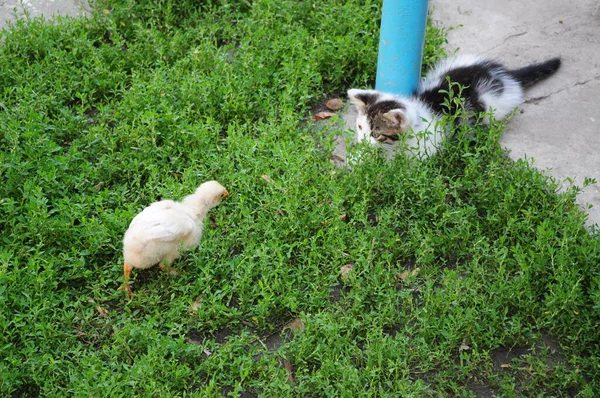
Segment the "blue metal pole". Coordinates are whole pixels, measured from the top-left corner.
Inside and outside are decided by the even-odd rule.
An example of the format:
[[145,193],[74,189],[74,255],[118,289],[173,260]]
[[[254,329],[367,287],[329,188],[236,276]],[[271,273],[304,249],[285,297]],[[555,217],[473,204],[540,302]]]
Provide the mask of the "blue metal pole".
[[408,96],[417,89],[420,76],[426,24],[427,20],[428,0],[384,0],[382,12],[376,82],[376,89],[381,91]]

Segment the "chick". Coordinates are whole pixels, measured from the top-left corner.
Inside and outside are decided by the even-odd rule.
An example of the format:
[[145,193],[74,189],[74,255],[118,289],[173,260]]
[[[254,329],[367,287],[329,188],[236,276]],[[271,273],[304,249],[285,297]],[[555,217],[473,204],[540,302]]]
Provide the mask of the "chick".
[[218,205],[225,198],[229,196],[228,191],[216,181],[209,181],[200,185],[192,195],[187,196],[180,202],[165,200],[153,203],[147,207],[133,219],[123,238],[124,266],[124,285],[118,290],[126,290],[131,297],[132,293],[131,288],[128,283],[131,270],[134,268],[147,269],[158,263],[163,271],[176,272],[168,266],[180,255],[181,249],[188,249],[194,247],[199,243],[203,229],[203,221],[208,211]]

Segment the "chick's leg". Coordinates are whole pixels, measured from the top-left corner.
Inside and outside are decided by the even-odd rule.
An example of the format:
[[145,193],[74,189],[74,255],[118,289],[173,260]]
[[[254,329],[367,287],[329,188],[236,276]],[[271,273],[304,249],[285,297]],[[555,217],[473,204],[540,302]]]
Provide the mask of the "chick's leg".
[[133,294],[131,288],[129,284],[129,279],[131,271],[133,267],[126,263],[124,263],[124,284],[117,290],[125,290],[131,298]]
[[177,270],[171,267],[169,262],[165,261],[162,261],[159,265],[160,269],[164,272],[171,275],[176,275],[178,274]]
[[165,256],[163,260],[159,264],[160,269],[164,272],[171,275],[176,275],[178,274],[177,270],[176,270],[170,266],[175,259],[179,257],[179,248],[175,248],[169,253]]

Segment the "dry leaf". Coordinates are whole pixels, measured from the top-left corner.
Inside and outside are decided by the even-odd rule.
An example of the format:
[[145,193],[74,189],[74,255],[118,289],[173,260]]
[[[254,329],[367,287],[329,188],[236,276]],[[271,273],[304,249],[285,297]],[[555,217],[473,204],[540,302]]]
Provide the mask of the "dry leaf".
[[100,306],[96,306],[95,308],[99,314],[99,316],[105,318],[109,316],[109,314],[107,310]]
[[405,280],[409,276],[416,276],[420,270],[418,267],[411,271],[405,271],[397,275],[401,280]]
[[82,331],[80,326],[74,326],[74,329],[78,331],[76,333],[75,335],[76,337],[87,336],[88,334]]
[[298,318],[285,325],[285,328],[288,328],[293,331],[299,330],[300,332],[304,331],[304,325],[301,319]]
[[345,162],[345,158],[336,154],[332,154],[332,158],[336,160],[341,162]]
[[500,364],[501,368],[510,368],[510,364],[501,364],[501,366]]
[[97,192],[103,188],[105,184],[105,182],[104,181],[100,181],[99,183],[94,186],[94,191]]
[[269,176],[265,174],[266,175],[262,175],[261,178],[265,181],[269,183],[274,184],[274,182]]
[[200,300],[198,301],[196,301],[191,304],[190,309],[192,311],[196,311],[201,307],[202,303],[202,301]]
[[262,175],[261,178],[268,183],[272,184],[273,185],[277,188],[281,190],[283,193],[287,193],[287,190],[279,187],[276,184],[272,178],[267,175],[265,174],[266,175]]
[[471,347],[463,342],[460,346],[459,348],[459,352],[467,351],[471,350]]
[[285,368],[288,373],[288,381],[291,383],[295,382],[294,381],[294,370],[292,364],[286,359],[284,359],[283,362]]
[[341,275],[341,279],[344,281],[347,281],[349,277],[349,275],[353,268],[353,264],[351,263],[349,263],[341,267],[340,271]]
[[404,280],[408,277],[409,273],[408,271],[405,271],[399,274],[398,273],[398,277],[402,280]]
[[335,111],[342,109],[344,105],[342,100],[338,98],[334,98],[327,101],[326,106],[329,109]]
[[327,119],[333,116],[335,116],[335,113],[323,111],[322,112],[318,112],[318,113],[314,115],[314,120],[317,121]]
[[342,221],[347,221],[348,219],[348,218],[347,214],[343,214],[339,216],[339,219]]

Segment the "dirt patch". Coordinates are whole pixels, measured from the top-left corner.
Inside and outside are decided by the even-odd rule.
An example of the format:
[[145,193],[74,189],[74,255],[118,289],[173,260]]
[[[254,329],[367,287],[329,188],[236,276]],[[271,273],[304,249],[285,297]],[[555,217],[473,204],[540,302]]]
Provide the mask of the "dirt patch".
[[546,354],[546,366],[554,366],[558,364],[565,364],[568,362],[564,355],[563,356],[563,351],[560,347],[556,339],[548,334],[546,331],[542,331],[542,341],[538,345],[535,350],[535,355],[541,355],[544,349],[547,349]]
[[244,391],[240,393],[239,397],[242,398],[257,398],[260,396],[258,395],[250,392]]
[[403,330],[405,326],[403,325],[398,324],[394,324],[392,325],[384,326],[382,331],[384,335],[386,335],[390,337],[395,337],[399,332]]
[[498,392],[497,390],[482,382],[476,382],[474,383],[467,383],[466,389],[474,393],[476,397],[481,398],[489,398],[497,396]]
[[229,252],[228,254],[230,258],[234,258],[240,255],[243,251],[243,246],[239,245],[235,245],[229,248]]
[[[258,398],[259,396],[260,395],[251,392],[245,391],[243,391],[239,393],[239,398]],[[226,387],[221,390],[222,397],[229,397],[230,395],[234,390],[232,387]]]
[[[490,357],[493,367],[493,372],[499,375],[509,375],[514,379],[515,387],[515,391],[518,395],[525,386],[521,383],[527,383],[529,368],[522,366],[521,367],[515,366],[521,361],[530,361],[524,356],[528,356],[532,359],[543,359],[550,373],[558,365],[563,365],[570,367],[566,358],[556,339],[548,334],[547,331],[541,331],[541,337],[533,347],[516,346],[506,347],[500,347],[490,352]],[[483,380],[476,383],[467,383],[466,388],[474,392],[476,396],[487,397],[497,394],[496,390],[488,385]],[[577,388],[571,387],[568,392],[570,396],[576,396],[579,392]]]
[[234,334],[232,330],[225,326],[218,329],[211,333],[204,333],[200,331],[193,329],[189,331],[187,335],[187,339],[188,343],[201,345],[207,340],[212,340],[219,344],[222,344],[226,342],[230,336]]
[[417,268],[416,264],[417,262],[417,258],[415,257],[411,257],[408,259],[402,259],[401,262],[404,263],[403,268],[407,270],[412,272],[413,271]]
[[424,302],[422,294],[418,288],[414,288],[410,290],[411,292],[413,305],[417,308],[421,308],[423,306],[423,302]]
[[369,225],[373,227],[377,226],[379,222],[379,218],[378,217],[375,209],[369,209],[368,211],[367,218]]
[[21,396],[26,397],[39,397],[41,394],[41,388],[33,379],[27,378],[21,381],[19,388],[12,393],[13,397]]
[[77,276],[72,276],[66,281],[60,281],[57,286],[57,290],[62,290],[81,291],[86,288],[87,284],[87,280],[83,277]]
[[226,304],[227,307],[231,309],[231,308],[235,309],[239,309],[240,305],[240,300],[238,295],[234,291],[230,297]]
[[412,372],[409,377],[413,380],[422,380],[425,384],[430,385],[431,385],[434,380],[435,380],[437,376],[437,372],[434,370],[427,370],[429,371],[425,371],[419,372],[421,371]]
[[[132,272],[132,279],[131,277],[132,288],[134,291],[139,290],[146,285],[160,278],[163,273],[158,266],[154,266],[147,269],[134,269]],[[177,264],[175,264],[175,269]]]
[[489,353],[493,364],[493,366],[495,371],[501,371],[510,367],[510,363],[515,359],[517,359],[529,353],[529,349],[522,347],[501,347]]
[[557,339],[549,335],[546,331],[542,331],[540,339],[533,349],[525,347],[501,347],[489,353],[492,360],[495,370],[508,368],[512,361],[526,355],[530,355],[533,357],[538,358],[545,354],[546,358],[546,365],[550,367],[560,364],[566,364],[567,360],[563,354],[563,351],[558,344]]
[[337,303],[341,300],[342,296],[346,294],[350,291],[350,287],[349,286],[341,285],[333,285],[330,289],[330,303],[333,304]]
[[98,109],[94,107],[88,107],[90,108],[86,109],[84,113],[87,119],[88,124],[90,125],[94,125],[96,124],[95,120],[99,113],[100,113]]
[[269,351],[271,351],[275,352],[275,351],[279,350],[283,343],[287,338],[283,339],[285,338],[281,335],[282,334],[276,333],[266,337],[266,338],[262,340],[265,345]]

